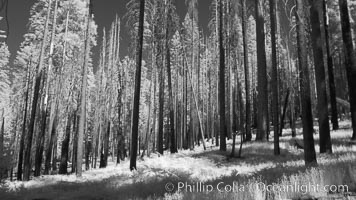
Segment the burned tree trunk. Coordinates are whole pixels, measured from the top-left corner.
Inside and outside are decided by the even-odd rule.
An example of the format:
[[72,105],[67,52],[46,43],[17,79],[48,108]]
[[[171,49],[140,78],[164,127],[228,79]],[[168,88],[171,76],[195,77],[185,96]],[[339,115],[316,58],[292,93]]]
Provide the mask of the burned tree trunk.
[[136,67],[135,82],[134,103],[133,107],[132,128],[131,132],[132,134],[131,148],[132,148],[130,152],[130,170],[136,170],[137,146],[139,120],[139,108],[140,96],[141,78],[142,56],[143,39],[143,35],[144,27],[143,28],[144,20],[145,0],[140,0],[140,8],[138,34],[137,38],[136,57]]

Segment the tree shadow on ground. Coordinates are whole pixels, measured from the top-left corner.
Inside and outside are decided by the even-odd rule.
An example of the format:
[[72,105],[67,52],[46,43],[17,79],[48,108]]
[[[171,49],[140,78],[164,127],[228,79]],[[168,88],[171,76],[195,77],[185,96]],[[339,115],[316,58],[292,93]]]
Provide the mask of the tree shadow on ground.
[[274,144],[270,142],[263,143],[257,142],[250,142],[246,144],[243,144],[242,153],[242,158],[238,158],[237,153],[238,155],[238,149],[235,150],[235,157],[230,157],[231,152],[231,148],[226,152],[215,150],[207,152],[203,152],[198,154],[193,155],[193,157],[200,158],[204,157],[210,160],[216,164],[221,166],[226,165],[234,165],[238,164],[242,162],[245,164],[254,165],[269,162],[284,163],[282,162],[293,161],[303,159],[303,155],[301,150],[292,153],[285,149],[281,148],[281,153],[278,157],[273,154],[273,147],[270,146]]

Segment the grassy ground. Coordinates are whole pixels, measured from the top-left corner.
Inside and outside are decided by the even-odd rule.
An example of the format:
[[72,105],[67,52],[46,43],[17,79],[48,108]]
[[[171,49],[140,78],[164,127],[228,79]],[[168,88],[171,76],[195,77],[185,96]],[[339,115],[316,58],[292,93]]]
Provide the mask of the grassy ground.
[[[244,144],[241,158],[229,158],[232,140],[228,140],[229,152],[221,152],[209,142],[206,152],[199,146],[193,151],[181,151],[177,154],[160,156],[154,154],[149,158],[145,158],[137,163],[138,171],[134,172],[129,171],[129,163],[126,161],[116,166],[112,164],[106,169],[91,170],[84,173],[82,178],[78,179],[73,175],[64,176],[58,175],[36,177],[28,182],[7,182],[0,186],[0,199],[88,199],[257,199],[287,199],[310,198],[340,198],[344,195],[340,188],[332,188],[326,191],[322,188],[321,190],[310,189],[310,185],[317,186],[336,185],[347,185],[348,192],[356,192],[356,145],[348,141],[352,133],[349,122],[342,122],[340,130],[332,132],[333,154],[318,154],[318,167],[309,169],[304,168],[303,151],[294,147],[290,134],[286,129],[281,140],[281,155],[277,157],[273,155],[273,141],[265,143],[252,142]],[[318,140],[319,135],[315,134],[317,152],[319,151]],[[297,141],[302,139],[300,129],[298,131]],[[267,191],[267,185],[271,185],[271,189]],[[309,184],[309,189],[302,187]],[[286,189],[288,185],[293,187]]]

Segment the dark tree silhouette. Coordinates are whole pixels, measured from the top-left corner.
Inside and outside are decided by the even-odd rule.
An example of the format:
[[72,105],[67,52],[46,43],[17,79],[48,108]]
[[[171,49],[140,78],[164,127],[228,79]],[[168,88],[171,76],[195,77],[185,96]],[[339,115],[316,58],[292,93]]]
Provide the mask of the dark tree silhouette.
[[319,141],[320,147],[320,153],[332,152],[331,140],[330,133],[329,125],[328,108],[327,96],[326,87],[326,80],[323,55],[320,22],[318,9],[320,1],[318,0],[310,0],[310,18],[312,31],[311,32],[311,38],[313,49],[314,62],[316,83],[317,93],[317,105],[318,115],[320,142]]
[[244,62],[245,82],[246,102],[246,106],[245,110],[246,114],[245,123],[246,123],[245,128],[245,132],[246,136],[245,140],[247,141],[251,141],[252,137],[251,130],[251,104],[250,83],[250,71],[249,67],[248,48],[247,31],[248,27],[248,23],[246,12],[246,0],[241,0],[242,16],[242,32],[243,42],[244,58]]
[[314,144],[313,131],[313,121],[311,103],[311,96],[309,75],[307,51],[306,47],[307,47],[305,32],[305,27],[306,23],[305,21],[304,0],[296,0],[297,10],[296,14],[297,24],[297,43],[298,55],[300,74],[300,89],[302,112],[303,135],[304,147],[304,158],[306,166],[311,166],[316,165],[317,161],[316,160],[316,156]]
[[331,114],[331,121],[333,126],[333,130],[335,130],[339,129],[338,118],[338,112],[336,98],[336,93],[335,82],[333,64],[333,58],[330,51],[329,30],[328,14],[327,9],[327,4],[326,0],[322,0],[323,20],[324,24],[325,38],[325,46],[327,58],[328,79],[329,85],[330,94]]
[[256,25],[256,29],[257,59],[257,89],[258,93],[257,102],[257,131],[256,140],[263,141],[267,140],[268,128],[268,92],[267,88],[268,84],[267,79],[267,72],[265,44],[264,18],[262,11],[262,1],[258,0],[255,0]]
[[341,19],[342,35],[343,41],[345,48],[346,59],[345,61],[346,69],[348,80],[349,91],[350,101],[351,115],[352,121],[353,133],[352,140],[356,140],[356,60],[353,43],[351,32],[350,19],[347,0],[339,0],[340,14]]
[[275,0],[271,0],[269,1],[270,7],[270,13],[271,29],[272,61],[272,78],[271,82],[272,92],[273,99],[272,97],[272,112],[273,116],[274,138],[274,152],[275,156],[280,154],[279,141],[279,102],[278,97],[279,99],[278,82],[278,74],[277,57],[276,36],[276,5]]
[[141,76],[142,56],[143,36],[144,26],[143,28],[144,18],[145,0],[140,0],[140,4],[138,34],[137,38],[136,55],[136,64],[135,83],[134,100],[133,111],[132,126],[131,130],[132,134],[131,148],[130,155],[130,170],[135,170],[137,169],[136,164],[137,153],[138,143],[138,137],[139,115],[139,106],[140,98]]
[[220,150],[222,151],[226,151],[226,143],[227,129],[225,119],[225,55],[224,51],[225,52],[223,44],[223,8],[222,0],[219,0],[219,47],[220,57],[219,78],[219,105],[220,125]]

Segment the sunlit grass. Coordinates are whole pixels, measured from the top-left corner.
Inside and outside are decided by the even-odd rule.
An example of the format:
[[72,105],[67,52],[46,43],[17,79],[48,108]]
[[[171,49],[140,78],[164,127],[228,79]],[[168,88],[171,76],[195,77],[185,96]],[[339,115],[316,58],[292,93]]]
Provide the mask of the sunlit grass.
[[[59,175],[42,176],[27,182],[8,182],[0,187],[0,192],[11,199],[20,199],[25,196],[31,199],[38,198],[61,199],[197,199],[293,199],[308,195],[312,197],[320,197],[333,195],[325,191],[314,191],[306,193],[300,191],[274,192],[268,192],[257,186],[250,190],[235,192],[223,192],[213,191],[208,193],[200,192],[180,192],[168,193],[165,189],[165,184],[170,181],[177,186],[178,182],[194,183],[199,182],[215,185],[220,182],[229,183],[237,182],[243,185],[254,185],[261,182],[278,186],[289,185],[317,184],[322,185],[340,185],[346,184],[352,192],[356,192],[356,167],[354,167],[356,159],[356,145],[350,142],[352,131],[348,122],[340,122],[341,129],[337,131],[332,131],[333,154],[319,154],[318,134],[313,134],[316,142],[315,148],[317,153],[318,168],[308,169],[304,167],[303,150],[294,147],[289,128],[283,131],[283,136],[280,140],[281,156],[273,156],[273,137],[267,142],[248,142],[243,145],[242,158],[230,157],[232,140],[227,140],[228,152],[222,152],[210,142],[207,143],[207,151],[203,151],[203,146],[197,147],[192,151],[184,150],[176,154],[165,153],[165,155],[151,154],[150,158],[139,159],[137,163],[138,170],[133,172],[129,171],[129,161],[125,161],[116,166],[113,162],[105,169],[96,169],[84,172],[82,178],[76,178],[74,174],[65,176]],[[297,129],[297,140],[302,140],[301,129]],[[235,156],[238,154],[238,148],[236,148]],[[240,141],[239,137],[235,141]]]

